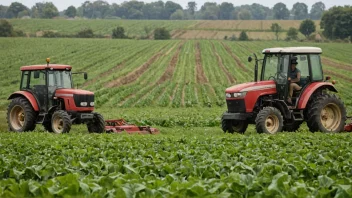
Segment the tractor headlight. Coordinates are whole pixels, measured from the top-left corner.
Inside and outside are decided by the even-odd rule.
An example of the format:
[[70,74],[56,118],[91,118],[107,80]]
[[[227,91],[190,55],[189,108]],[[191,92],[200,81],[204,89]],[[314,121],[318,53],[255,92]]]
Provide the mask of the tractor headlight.
[[93,107],[94,106],[94,102],[90,102],[90,106]]
[[236,93],[232,93],[234,94],[226,93],[226,97],[229,98],[241,98],[245,97],[247,92],[240,92]]
[[85,107],[89,104],[87,102],[81,102],[80,105]]

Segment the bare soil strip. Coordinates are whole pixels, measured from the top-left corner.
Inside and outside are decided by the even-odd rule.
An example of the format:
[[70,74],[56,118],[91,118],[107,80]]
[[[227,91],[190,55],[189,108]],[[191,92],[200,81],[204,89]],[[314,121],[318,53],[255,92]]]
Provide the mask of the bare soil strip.
[[352,71],[352,66],[350,65],[345,64],[336,62],[327,58],[323,57],[321,57],[322,63],[333,67],[336,68],[345,70],[350,71]]
[[246,72],[249,72],[249,68],[248,70],[243,63],[241,61],[231,50],[225,43],[221,42],[223,46],[224,46],[226,50],[234,59],[239,67],[241,67],[242,70]]
[[237,79],[235,79],[225,67],[223,64],[222,59],[217,52],[215,46],[213,42],[211,42],[213,49],[213,51],[217,58],[219,67],[221,68],[227,77],[229,83],[230,82],[231,84],[236,83]]
[[106,85],[105,83],[105,87],[112,88],[110,87],[115,87],[123,85],[128,84],[137,80],[150,66],[151,65],[160,58],[163,54],[162,52],[165,47],[166,49],[166,46],[164,46],[159,52],[155,54],[146,62],[144,64],[128,74],[127,75],[117,79],[109,82]]
[[186,85],[183,85],[182,95],[181,106],[182,107],[186,106],[185,105],[185,93]]
[[185,42],[182,42],[179,46],[177,50],[173,56],[170,62],[168,67],[164,73],[158,81],[157,84],[160,84],[166,81],[167,80],[172,78],[173,74],[177,64],[180,52]]
[[324,69],[324,73],[330,75],[332,75],[347,81],[350,82],[352,82],[352,79],[336,72],[329,70]]
[[208,80],[204,72],[202,64],[201,56],[201,52],[199,44],[199,42],[197,42],[196,45],[196,69],[197,73],[196,78],[198,83],[205,84],[203,83],[208,83]]

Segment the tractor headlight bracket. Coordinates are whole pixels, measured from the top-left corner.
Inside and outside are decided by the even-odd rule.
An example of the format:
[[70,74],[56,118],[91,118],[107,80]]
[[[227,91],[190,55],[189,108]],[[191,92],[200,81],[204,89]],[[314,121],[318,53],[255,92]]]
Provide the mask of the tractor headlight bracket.
[[234,93],[226,93],[226,98],[244,98],[246,96],[247,92],[238,92]]

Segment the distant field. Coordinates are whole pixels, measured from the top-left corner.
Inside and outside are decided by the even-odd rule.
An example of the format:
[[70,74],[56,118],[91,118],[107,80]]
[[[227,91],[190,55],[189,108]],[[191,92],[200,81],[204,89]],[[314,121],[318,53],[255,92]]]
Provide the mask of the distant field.
[[[145,36],[146,34],[143,28],[148,27],[152,30],[158,27],[164,27],[171,31],[172,37],[175,39],[222,39],[226,36],[239,35],[240,31],[244,30],[248,32],[249,38],[253,39],[272,40],[276,38],[270,29],[272,23],[279,23],[283,30],[283,31],[280,35],[280,39],[285,39],[287,30],[291,27],[299,28],[301,21],[295,20],[243,20],[211,21],[201,20],[203,21],[188,21],[182,20],[178,21],[162,20],[68,20],[60,19],[56,20],[40,19],[15,19],[10,21],[14,25],[15,29],[19,29],[33,36],[36,35],[41,35],[43,31],[50,30],[65,34],[74,34],[85,28],[91,28],[95,34],[107,35],[111,35],[112,30],[118,25],[124,27],[127,35],[131,37],[136,36]],[[315,21],[317,27],[317,31],[321,31],[319,26],[320,21]],[[300,38],[303,38],[303,35],[299,34]]]

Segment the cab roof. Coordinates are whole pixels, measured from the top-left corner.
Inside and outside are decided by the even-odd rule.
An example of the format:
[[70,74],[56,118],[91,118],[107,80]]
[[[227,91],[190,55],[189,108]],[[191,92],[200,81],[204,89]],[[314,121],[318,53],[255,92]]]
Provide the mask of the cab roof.
[[46,65],[37,65],[23,66],[20,68],[22,72],[23,71],[38,70],[44,70],[50,68],[48,69],[59,70],[71,70],[72,68],[72,66],[68,65],[51,64],[48,65],[50,66]]
[[282,48],[278,47],[279,48],[268,48],[263,50],[262,52],[263,54],[278,53],[298,53],[296,54],[304,53],[321,54],[322,52],[321,48],[315,47],[286,47]]

